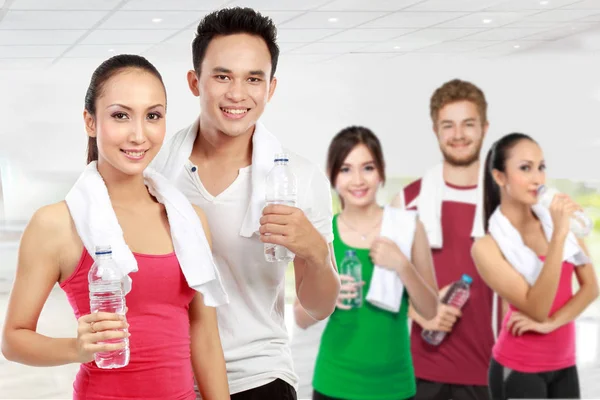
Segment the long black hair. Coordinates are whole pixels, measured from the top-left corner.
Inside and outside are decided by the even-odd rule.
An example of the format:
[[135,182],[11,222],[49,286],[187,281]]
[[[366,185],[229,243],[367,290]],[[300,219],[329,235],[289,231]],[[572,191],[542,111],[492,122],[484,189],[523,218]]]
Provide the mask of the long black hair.
[[489,223],[489,219],[494,211],[500,204],[500,190],[491,173],[495,169],[505,173],[506,161],[509,155],[509,151],[522,140],[528,140],[532,142],[538,143],[528,135],[521,133],[510,133],[497,140],[492,146],[488,152],[485,162],[483,187],[484,187],[483,201],[484,207],[484,223],[485,231],[488,232]]

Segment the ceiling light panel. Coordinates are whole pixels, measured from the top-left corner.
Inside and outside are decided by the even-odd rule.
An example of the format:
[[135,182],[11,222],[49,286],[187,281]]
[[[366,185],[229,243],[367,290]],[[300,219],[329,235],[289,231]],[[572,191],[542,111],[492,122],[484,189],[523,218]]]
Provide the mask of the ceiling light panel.
[[502,27],[485,31],[459,39],[462,41],[502,41],[519,39],[536,34],[549,28],[506,28]]
[[[180,29],[200,19],[203,14],[196,13],[192,13],[185,11],[163,11],[159,12],[151,11],[118,11],[109,17],[98,29]],[[151,19],[160,17],[163,20],[159,23],[154,23]]]
[[117,54],[139,54],[151,47],[151,45],[143,44],[138,45],[77,45],[63,56],[67,58],[96,58],[100,55],[105,55],[104,59]]
[[94,30],[80,43],[86,45],[113,44],[153,44],[161,42],[171,36],[176,34],[179,30]]
[[487,8],[486,11],[513,11],[536,10],[548,10],[570,5],[579,1],[576,0],[546,0],[547,4],[541,0],[512,0],[508,1],[504,1],[494,6]]
[[333,36],[331,36],[323,40],[325,42],[374,42],[387,41],[392,39],[416,31],[412,28],[405,29],[353,29],[347,30]]
[[362,0],[334,0],[321,7],[319,10],[342,11],[396,11],[401,10],[417,3],[422,0],[372,0],[368,1]]
[[47,58],[56,57],[63,53],[69,46],[57,46],[50,45],[46,46],[0,46],[0,58]]
[[486,12],[474,13],[439,25],[439,27],[446,28],[468,28],[481,27],[488,28],[501,26],[522,20],[536,11],[523,11],[521,12]]
[[0,58],[0,70],[17,70],[19,71],[33,69],[42,69],[47,67],[55,58],[34,58],[12,59],[4,59]]
[[154,10],[171,11],[175,10],[179,11],[184,10],[190,11],[195,10],[202,10],[207,11],[221,8],[227,4],[230,0],[167,0],[169,1],[161,0],[128,0],[120,10],[127,10],[150,11]]
[[368,45],[364,43],[314,43],[306,46],[301,47],[291,52],[291,54],[341,54],[354,51],[358,51]]
[[504,0],[454,0],[450,1],[446,0],[426,0],[428,1],[423,1],[408,8],[407,11],[465,11],[469,12],[478,11],[495,5],[502,2]]
[[89,29],[106,16],[107,11],[17,11],[9,10],[0,22],[0,30],[8,29],[17,30],[48,29],[64,29],[66,26],[70,29]]
[[570,10],[563,9],[559,10],[553,10],[540,13],[527,18],[531,21],[550,22],[565,22],[578,20],[583,18],[592,16],[600,14],[600,10]]
[[563,8],[568,9],[581,9],[579,10],[587,9],[591,9],[600,10],[600,1],[598,0],[584,0],[582,1],[571,1],[571,4],[568,5]]
[[[316,11],[306,13],[288,22],[281,24],[281,29],[309,28],[313,29],[317,28],[329,28],[342,29],[354,27],[385,15],[385,13],[379,12],[320,12]],[[337,18],[337,22],[329,22],[329,18]]]
[[36,0],[16,0],[11,3],[10,10],[111,10],[117,6],[121,1],[119,0],[42,0],[44,1]]
[[342,32],[342,29],[278,29],[277,36],[278,43],[301,43],[312,42],[320,40],[324,40],[327,41],[326,37]]
[[486,47],[494,44],[494,42],[482,42],[474,41],[470,42],[460,41],[451,41],[433,45],[416,50],[417,53],[442,54],[460,53],[467,52]]
[[21,30],[17,32],[9,30],[0,30],[0,45],[71,45],[87,32],[86,30]]
[[237,6],[253,8],[260,11],[266,10],[276,10],[280,11],[291,10],[295,11],[300,10],[306,11],[315,9],[329,2],[331,0],[304,0],[300,1],[296,0],[235,0],[227,4],[227,6]]
[[438,24],[464,16],[466,13],[454,12],[397,12],[361,26],[361,28],[423,28]]

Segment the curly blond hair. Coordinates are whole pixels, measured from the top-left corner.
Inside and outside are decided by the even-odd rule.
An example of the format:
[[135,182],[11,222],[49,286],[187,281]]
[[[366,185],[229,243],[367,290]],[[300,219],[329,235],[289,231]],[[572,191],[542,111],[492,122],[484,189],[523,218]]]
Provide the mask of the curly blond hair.
[[469,82],[455,79],[445,83],[435,91],[430,100],[430,115],[433,122],[436,126],[439,112],[445,105],[459,101],[470,101],[476,105],[482,124],[487,123],[487,103],[483,91],[475,85]]

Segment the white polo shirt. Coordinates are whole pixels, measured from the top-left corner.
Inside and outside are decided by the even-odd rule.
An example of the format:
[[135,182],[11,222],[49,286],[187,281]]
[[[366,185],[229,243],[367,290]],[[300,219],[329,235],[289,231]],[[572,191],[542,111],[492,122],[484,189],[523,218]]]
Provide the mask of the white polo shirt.
[[[217,308],[220,335],[224,351],[231,395],[267,384],[279,378],[298,389],[298,378],[294,371],[288,335],[284,317],[285,271],[287,263],[267,263],[264,256],[264,246],[257,233],[249,237],[240,236],[240,230],[249,207],[252,190],[252,165],[241,169],[236,180],[220,194],[213,196],[204,188],[194,166],[188,158],[185,165],[174,179],[176,185],[192,203],[202,208],[207,217],[213,240],[213,254],[225,288],[230,300],[229,304]],[[332,223],[332,207],[329,181],[315,164],[287,150],[290,157],[290,165],[298,180],[298,207],[304,211],[308,218],[329,243],[333,242]]]

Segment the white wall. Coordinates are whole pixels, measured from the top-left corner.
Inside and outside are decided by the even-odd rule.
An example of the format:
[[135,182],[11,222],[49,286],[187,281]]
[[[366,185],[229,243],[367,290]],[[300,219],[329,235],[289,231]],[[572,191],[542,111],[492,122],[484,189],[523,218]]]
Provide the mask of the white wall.
[[[596,117],[600,106],[600,76],[597,72],[600,58],[592,55],[563,57],[542,55],[491,60],[462,59],[423,55],[417,59],[405,57],[383,60],[375,55],[371,58],[348,57],[325,63],[299,63],[297,58],[282,58],[278,71],[279,85],[264,118],[266,124],[288,146],[323,166],[329,139],[343,127],[352,124],[362,124],[374,130],[382,139],[390,176],[417,176],[440,158],[432,131],[428,108],[430,95],[444,81],[457,77],[473,81],[485,91],[489,104],[490,131],[484,149],[499,136],[512,131],[522,131],[539,140],[545,151],[551,177],[599,181],[600,134]],[[91,74],[98,62],[76,61],[72,64],[60,64],[45,71],[4,71],[0,76],[0,109],[3,117],[0,132],[0,157],[7,158],[11,172],[3,172],[6,218],[25,219],[40,205],[61,199],[84,165],[86,140],[81,116],[85,91]],[[168,91],[168,134],[192,122],[198,111],[197,99],[188,92],[184,75],[189,66],[151,58],[163,74]]]

